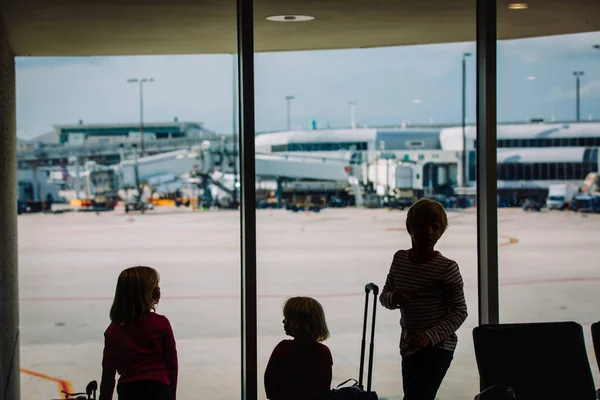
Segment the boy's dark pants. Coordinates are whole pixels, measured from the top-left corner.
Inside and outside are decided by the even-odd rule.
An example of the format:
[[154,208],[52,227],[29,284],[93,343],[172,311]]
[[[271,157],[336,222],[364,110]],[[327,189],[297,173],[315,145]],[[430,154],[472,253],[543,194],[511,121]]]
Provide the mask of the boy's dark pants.
[[170,393],[170,387],[164,383],[158,381],[148,380],[137,381],[124,383],[119,383],[117,387],[118,397],[119,400],[170,400],[172,397]]
[[435,400],[435,396],[450,365],[453,358],[453,352],[447,350],[432,348],[422,350],[417,353],[403,357],[402,362],[402,369],[404,400]]

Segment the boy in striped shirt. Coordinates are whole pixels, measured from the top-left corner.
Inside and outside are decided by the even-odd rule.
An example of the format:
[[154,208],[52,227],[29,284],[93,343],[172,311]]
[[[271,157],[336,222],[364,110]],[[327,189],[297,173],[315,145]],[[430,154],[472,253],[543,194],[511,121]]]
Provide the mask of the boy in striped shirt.
[[440,203],[429,199],[420,199],[410,208],[407,215],[406,226],[412,242],[412,248],[408,250],[399,250],[394,256],[380,299],[382,305],[391,310],[400,309],[401,313],[400,323],[401,327],[400,352],[402,357],[402,371],[404,400],[434,400],[437,392],[452,360],[457,341],[456,332],[468,316],[463,287],[463,281],[457,263],[441,255],[434,247],[448,226],[447,217],[443,207]]

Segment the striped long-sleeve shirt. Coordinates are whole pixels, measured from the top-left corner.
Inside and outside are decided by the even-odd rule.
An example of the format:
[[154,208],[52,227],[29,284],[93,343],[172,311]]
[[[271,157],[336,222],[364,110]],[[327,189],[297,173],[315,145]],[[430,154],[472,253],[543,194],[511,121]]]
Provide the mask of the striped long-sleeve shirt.
[[[407,250],[400,250],[394,256],[384,287],[380,296],[380,301],[383,306],[392,310],[400,308],[401,312],[400,323],[401,327],[400,352],[403,357],[416,352],[420,349],[411,346],[408,335],[419,332],[424,332],[430,338],[432,347],[454,351],[457,343],[457,337],[456,332],[465,320],[467,316],[467,310],[463,288],[463,281],[457,263],[443,256],[438,251],[432,260],[426,263],[416,264],[411,261]],[[393,293],[397,288],[409,294],[410,304],[403,309],[393,303]]]

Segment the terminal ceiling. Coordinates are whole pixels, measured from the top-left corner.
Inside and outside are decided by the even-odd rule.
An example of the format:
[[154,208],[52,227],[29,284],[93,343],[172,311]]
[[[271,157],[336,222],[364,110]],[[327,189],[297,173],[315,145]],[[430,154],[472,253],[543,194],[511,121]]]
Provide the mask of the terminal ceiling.
[[[0,14],[13,50],[17,56],[63,56],[229,53],[236,52],[236,0],[0,0]],[[318,49],[354,48],[470,41],[475,41],[475,0],[255,0],[255,51],[280,51]],[[600,31],[600,0],[528,0],[528,10],[509,10],[507,0],[498,0],[498,30],[499,40],[595,31]],[[314,16],[315,20],[308,22],[279,23],[267,21],[266,16],[288,14]]]

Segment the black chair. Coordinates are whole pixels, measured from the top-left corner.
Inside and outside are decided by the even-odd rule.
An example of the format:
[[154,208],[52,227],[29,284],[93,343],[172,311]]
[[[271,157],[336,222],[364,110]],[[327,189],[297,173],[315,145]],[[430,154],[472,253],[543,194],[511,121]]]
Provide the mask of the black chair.
[[592,324],[591,328],[593,345],[595,354],[596,362],[597,360],[598,367],[600,370],[600,322],[595,322],[597,323]]
[[513,389],[516,400],[596,400],[596,393],[593,378],[586,350],[582,326],[574,322],[560,322],[556,323],[534,323],[485,325],[475,328],[473,334],[475,353],[483,389],[488,389],[494,386],[507,387]]
[[[598,367],[600,370],[600,322],[595,322],[597,323],[592,324],[591,328],[593,345],[594,349],[595,356]],[[600,399],[600,389],[598,389],[597,392],[597,399]]]

